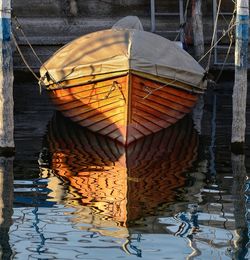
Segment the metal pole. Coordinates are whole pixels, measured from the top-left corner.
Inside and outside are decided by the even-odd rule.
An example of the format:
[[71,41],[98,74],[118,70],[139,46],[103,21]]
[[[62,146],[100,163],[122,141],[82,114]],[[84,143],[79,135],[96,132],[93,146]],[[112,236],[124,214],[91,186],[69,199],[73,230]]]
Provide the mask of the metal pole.
[[151,0],[151,32],[155,32],[155,0]]
[[14,152],[14,139],[13,134],[14,130],[13,101],[13,63],[12,59],[11,38],[11,0],[0,0],[0,14],[1,18],[0,31],[1,48],[0,53],[0,107],[0,154],[4,155],[13,154]]
[[246,114],[246,108],[247,86],[247,78],[248,56],[248,41],[249,19],[249,0],[237,0],[236,21],[236,31],[235,54],[235,80],[233,94],[233,111],[232,132],[232,136],[231,141],[233,150],[238,149],[242,150],[245,142]]

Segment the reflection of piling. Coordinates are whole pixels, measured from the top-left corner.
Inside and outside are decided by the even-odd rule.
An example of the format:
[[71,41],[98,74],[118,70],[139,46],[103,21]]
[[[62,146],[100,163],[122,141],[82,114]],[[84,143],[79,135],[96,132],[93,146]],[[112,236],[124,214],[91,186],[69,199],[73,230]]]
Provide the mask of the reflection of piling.
[[249,0],[237,0],[236,30],[235,55],[235,81],[233,93],[233,112],[232,133],[232,137],[231,141],[233,150],[240,149],[242,151],[245,140],[246,114],[246,107],[247,85],[247,81],[248,47],[248,37],[249,15]]
[[246,186],[246,179],[247,175],[245,165],[245,155],[235,155],[233,153],[231,158],[232,164],[232,169],[234,178],[233,183],[232,193],[234,198],[234,207],[235,223],[235,227],[237,235],[237,240],[235,244],[236,248],[235,253],[235,259],[245,259],[246,255],[248,251],[247,246],[249,240],[248,235],[248,226],[246,217],[247,217],[245,190]]
[[14,129],[13,116],[13,70],[12,53],[10,41],[11,29],[11,0],[0,0],[0,6],[1,24],[0,28],[1,40],[0,63],[1,63],[0,74],[0,119],[0,153],[3,155],[11,153],[11,155],[14,151],[14,144],[13,133]]
[[13,158],[8,158],[0,157],[0,259],[10,259],[12,253],[11,248],[9,242],[9,229],[12,223],[13,201]]

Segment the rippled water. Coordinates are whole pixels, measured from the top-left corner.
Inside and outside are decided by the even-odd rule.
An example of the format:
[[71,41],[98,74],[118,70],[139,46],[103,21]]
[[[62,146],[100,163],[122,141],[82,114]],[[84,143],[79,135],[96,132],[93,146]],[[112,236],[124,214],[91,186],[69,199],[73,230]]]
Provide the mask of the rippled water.
[[246,156],[232,156],[230,152],[231,96],[232,82],[228,81],[221,83],[219,90],[209,90],[206,95],[200,134],[198,134],[199,122],[196,115],[195,124],[189,116],[173,127],[129,146],[126,151],[122,146],[74,125],[55,111],[43,92],[41,96],[35,82],[17,75],[15,86],[15,128],[16,158],[0,158],[0,209],[2,213],[0,219],[0,254],[3,259],[133,259],[137,258],[150,259],[249,259],[249,184],[248,173],[250,164],[249,155],[249,130],[247,130]]

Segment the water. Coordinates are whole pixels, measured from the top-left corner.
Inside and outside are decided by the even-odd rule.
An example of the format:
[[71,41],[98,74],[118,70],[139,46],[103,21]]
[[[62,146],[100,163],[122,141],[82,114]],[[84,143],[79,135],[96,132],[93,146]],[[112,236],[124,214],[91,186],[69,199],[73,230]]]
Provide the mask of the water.
[[115,143],[74,125],[54,110],[45,93],[40,94],[36,82],[25,76],[16,75],[15,88],[15,133],[16,153],[15,158],[0,159],[1,192],[0,243],[0,254],[3,259],[170,259],[249,259],[249,183],[248,174],[250,165],[249,132],[250,126],[247,127],[246,157],[241,156],[231,157],[230,148],[232,81],[223,81],[218,90],[209,90],[206,95],[200,135],[197,131],[199,121],[194,128],[191,117],[187,117],[172,128],[130,146],[127,150]]

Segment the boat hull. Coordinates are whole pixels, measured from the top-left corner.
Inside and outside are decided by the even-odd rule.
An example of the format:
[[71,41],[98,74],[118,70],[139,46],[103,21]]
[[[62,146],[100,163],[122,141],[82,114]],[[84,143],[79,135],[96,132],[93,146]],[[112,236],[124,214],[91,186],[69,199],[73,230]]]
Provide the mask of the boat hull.
[[172,80],[160,82],[150,78],[128,72],[123,75],[101,80],[87,84],[75,84],[68,81],[65,87],[52,88],[48,90],[50,96],[57,109],[64,115],[80,125],[100,134],[104,135],[125,145],[151,134],[155,133],[174,124],[188,113],[190,113],[198,98],[199,93],[196,93],[180,82]]

